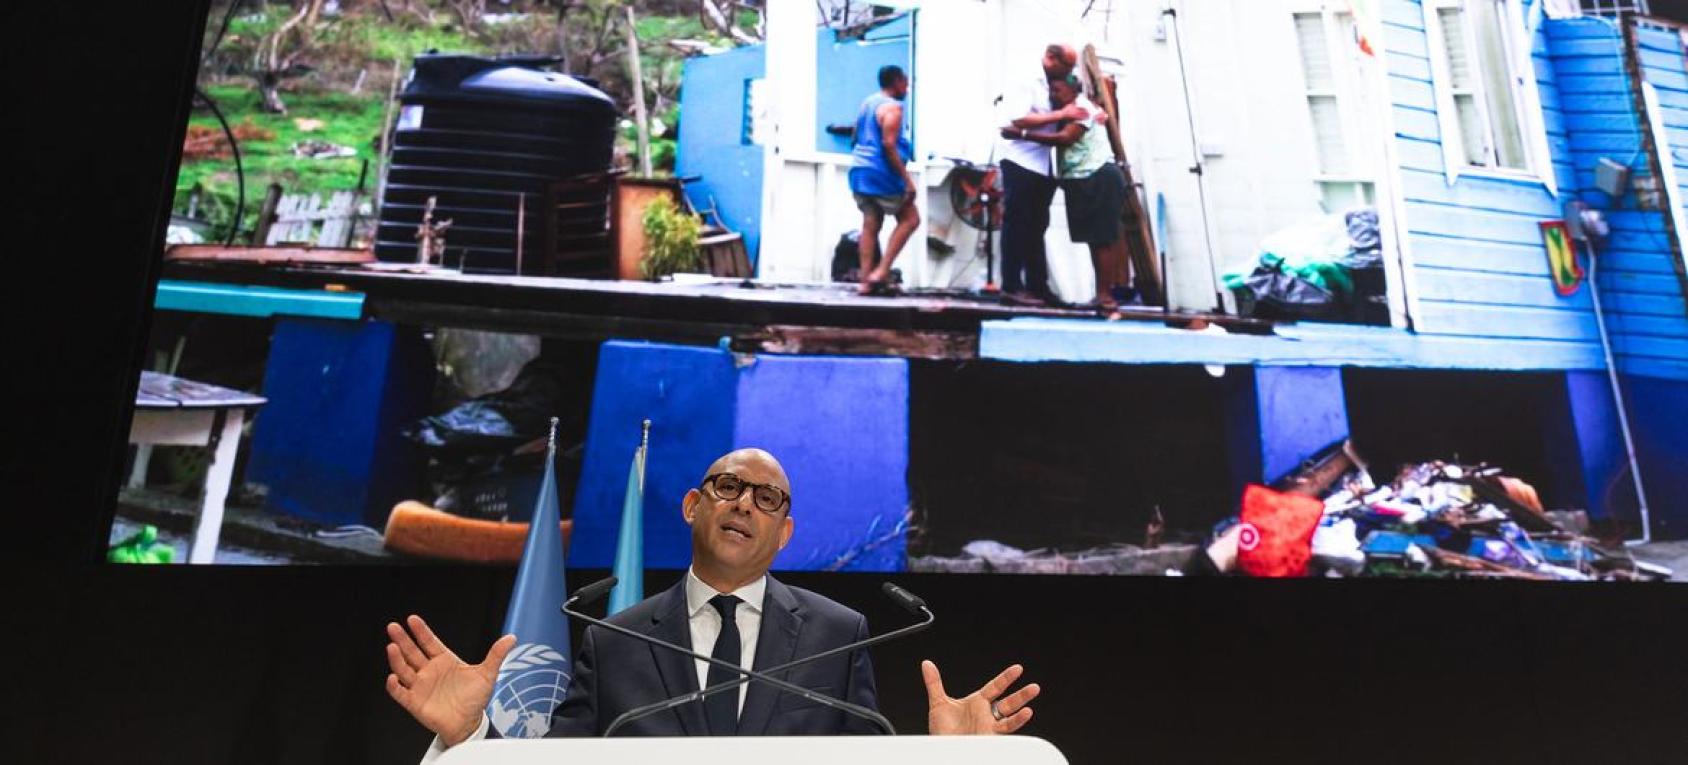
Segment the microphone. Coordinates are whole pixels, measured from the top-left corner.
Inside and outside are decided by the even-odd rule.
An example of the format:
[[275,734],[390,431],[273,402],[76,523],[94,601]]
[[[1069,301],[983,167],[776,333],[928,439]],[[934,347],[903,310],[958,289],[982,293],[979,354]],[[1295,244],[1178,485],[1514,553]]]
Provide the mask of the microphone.
[[596,582],[584,586],[576,590],[564,603],[565,610],[572,605],[587,605],[600,599],[618,583],[618,578],[612,575]]
[[[779,665],[760,671],[770,675],[843,653],[867,648],[926,629],[935,621],[935,616],[919,597],[894,583],[886,582],[881,590],[906,610],[924,617],[923,621],[878,636],[872,637]],[[628,710],[618,717],[606,728],[604,736],[608,737],[621,727],[641,719],[694,702],[723,691],[733,690],[750,681],[753,677],[745,676],[734,680],[707,687],[691,693]],[[893,734],[887,721],[882,727]]]
[[888,581],[882,585],[882,591],[901,607],[917,616],[927,609],[925,601],[899,585]]

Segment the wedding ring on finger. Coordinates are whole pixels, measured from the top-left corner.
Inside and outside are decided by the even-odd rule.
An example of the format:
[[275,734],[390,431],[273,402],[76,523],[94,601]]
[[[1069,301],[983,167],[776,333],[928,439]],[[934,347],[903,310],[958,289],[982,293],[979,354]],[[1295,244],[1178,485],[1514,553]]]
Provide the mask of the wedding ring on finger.
[[994,719],[998,721],[1005,719],[1005,715],[999,710],[997,700],[990,703],[990,710]]

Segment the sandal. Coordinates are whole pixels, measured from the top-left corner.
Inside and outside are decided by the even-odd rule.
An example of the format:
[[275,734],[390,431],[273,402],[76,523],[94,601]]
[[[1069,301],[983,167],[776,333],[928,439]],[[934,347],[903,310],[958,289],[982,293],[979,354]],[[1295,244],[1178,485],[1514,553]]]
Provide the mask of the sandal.
[[869,283],[869,287],[867,295],[877,297],[893,297],[901,294],[901,289],[896,285],[888,281],[875,281]]
[[1118,312],[1120,307],[1119,303],[1113,300],[1103,300],[1099,298],[1094,298],[1078,306],[1082,309],[1094,312],[1101,316],[1106,317]]

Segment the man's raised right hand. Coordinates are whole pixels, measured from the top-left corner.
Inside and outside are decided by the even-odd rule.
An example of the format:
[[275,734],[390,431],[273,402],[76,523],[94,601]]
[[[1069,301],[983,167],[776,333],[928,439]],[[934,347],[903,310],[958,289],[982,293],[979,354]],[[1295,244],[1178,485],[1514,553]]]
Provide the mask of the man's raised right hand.
[[445,646],[418,615],[407,617],[408,631],[397,623],[389,623],[385,629],[390,640],[385,650],[392,672],[386,679],[386,689],[390,696],[423,725],[436,734],[447,747],[460,743],[474,733],[492,694],[494,682],[505,657],[516,643],[515,635],[504,635],[493,644],[481,663],[472,665],[465,662]]

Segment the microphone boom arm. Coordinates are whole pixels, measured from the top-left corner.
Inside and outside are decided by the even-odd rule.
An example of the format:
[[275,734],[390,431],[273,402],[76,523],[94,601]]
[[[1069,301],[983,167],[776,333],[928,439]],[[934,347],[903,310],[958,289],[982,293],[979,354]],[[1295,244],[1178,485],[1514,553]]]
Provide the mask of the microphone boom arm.
[[[720,692],[736,688],[751,681],[753,677],[743,676],[738,679],[707,687],[683,696],[652,703],[626,711],[615,719],[605,731],[604,737],[609,737],[622,726],[667,710],[697,701]],[[923,605],[919,609],[925,617],[923,621],[860,642],[842,646],[760,671],[770,675],[808,663],[849,651],[862,650],[928,628],[935,620],[935,615]]]
[[895,730],[889,720],[879,713],[856,704],[835,699],[791,683],[771,677],[765,673],[744,668],[729,662],[695,652],[675,644],[667,642],[574,610],[573,606],[585,596],[601,596],[609,587],[598,587],[606,582],[613,584],[612,577],[581,589],[560,607],[563,613],[616,633],[673,650],[697,660],[701,660],[730,670],[743,676],[741,680],[757,679],[787,692],[796,694],[808,700],[870,720],[879,726],[888,734],[895,735]]

